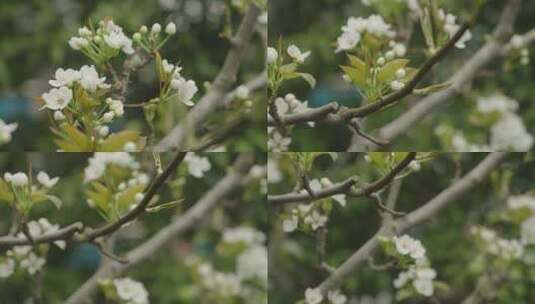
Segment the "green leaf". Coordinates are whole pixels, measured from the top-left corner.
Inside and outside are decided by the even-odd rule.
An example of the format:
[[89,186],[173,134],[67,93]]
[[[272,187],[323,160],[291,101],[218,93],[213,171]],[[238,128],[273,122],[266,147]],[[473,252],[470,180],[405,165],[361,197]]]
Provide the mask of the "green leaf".
[[137,143],[140,138],[140,133],[135,131],[129,131],[128,130],[117,133],[111,135],[99,145],[98,150],[101,151],[107,151],[111,152],[118,151],[122,151],[126,143],[131,142]]
[[62,200],[56,196],[48,194],[46,194],[46,198],[54,204],[58,210],[61,209],[61,208],[63,204]]
[[426,95],[437,92],[448,88],[452,85],[451,84],[450,82],[445,82],[443,83],[435,84],[419,89],[414,89],[413,92],[414,94],[419,95]]
[[367,69],[366,64],[365,62],[356,56],[350,55],[348,54],[347,56],[350,62],[350,65],[355,68],[365,73]]
[[366,77],[365,73],[355,68],[354,68],[347,66],[341,66],[341,68],[344,72],[351,80],[355,85],[362,89],[366,87]]
[[292,73],[296,71],[298,66],[296,63],[292,63],[283,65],[279,68],[279,72],[283,75]]
[[135,185],[133,186],[128,188],[121,192],[117,195],[117,201],[116,199],[117,207],[118,209],[121,214],[129,210],[131,205],[135,203],[135,197],[137,193],[142,193],[146,186],[142,185]]
[[302,78],[308,83],[311,88],[314,88],[316,84],[316,80],[315,79],[311,74],[305,73],[298,73],[298,75]]
[[0,201],[10,204],[11,203],[14,201],[14,197],[9,186],[8,185],[3,179],[0,179]]
[[63,140],[60,139],[56,140],[56,144],[62,149],[67,152],[77,152],[92,151],[92,142],[90,138],[74,126],[67,124],[61,124],[60,128],[62,132]]
[[405,68],[405,67],[409,62],[409,60],[405,59],[394,59],[394,60],[387,62],[380,70],[377,75],[377,79],[379,83],[388,83],[390,82],[396,78],[396,72],[400,69]]

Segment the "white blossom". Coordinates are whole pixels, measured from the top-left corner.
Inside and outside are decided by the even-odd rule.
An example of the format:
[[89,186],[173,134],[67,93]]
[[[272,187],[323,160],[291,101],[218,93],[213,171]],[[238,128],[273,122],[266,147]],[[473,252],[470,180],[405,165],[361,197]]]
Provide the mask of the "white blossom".
[[516,111],[518,108],[518,102],[513,99],[500,94],[495,94],[485,97],[481,97],[477,99],[477,108],[480,113],[485,114],[489,114],[495,112],[501,113],[512,112]]
[[60,68],[56,70],[55,75],[55,80],[50,80],[49,83],[50,85],[55,87],[72,86],[75,82],[79,81],[81,77],[81,73],[78,71],[73,69],[69,69],[65,70],[61,68]]
[[417,292],[425,296],[429,297],[433,295],[434,289],[432,280],[424,279],[415,279],[412,284]]
[[288,219],[284,219],[282,225],[283,223],[283,231],[289,233],[289,232],[293,232],[298,226],[298,217],[294,215]]
[[327,297],[329,301],[333,304],[345,304],[347,301],[347,297],[343,294],[342,294],[340,290],[333,290],[335,291],[330,291],[327,293]]
[[171,22],[169,23],[168,23],[165,29],[165,33],[169,35],[174,35],[176,32],[176,27],[175,23]]
[[307,215],[304,219],[304,223],[310,225],[312,229],[312,230],[316,230],[321,227],[325,226],[326,223],[328,218],[324,215],[320,214],[317,210],[313,210],[312,213]]
[[527,208],[533,211],[535,211],[535,196],[528,194],[524,194],[520,195],[510,196],[507,201],[507,204],[508,208],[512,209],[516,209]]
[[122,101],[120,100],[116,100],[111,98],[107,98],[106,101],[111,111],[116,115],[113,115],[118,117],[122,116],[124,113],[124,106]]
[[0,120],[0,144],[9,142],[12,138],[12,133],[17,129],[18,125],[17,123],[13,123],[7,124],[1,119]]
[[323,300],[323,295],[322,295],[320,290],[318,289],[307,288],[305,291],[305,299],[307,304],[318,304],[322,302]]
[[304,53],[296,46],[292,44],[287,48],[287,52],[289,56],[299,63],[303,63],[311,53],[311,51],[304,52]]
[[531,216],[531,217],[525,220],[521,223],[521,239],[524,244],[535,244],[535,216]]
[[235,96],[239,99],[245,99],[249,97],[250,91],[248,87],[244,85],[239,85],[235,90]]
[[424,257],[426,252],[425,248],[424,248],[419,240],[414,239],[407,235],[404,235],[400,237],[394,236],[393,239],[396,249],[401,255],[409,255],[415,259],[420,259]]
[[80,85],[85,89],[90,92],[96,92],[97,88],[106,89],[111,87],[110,85],[105,83],[106,77],[99,78],[99,76],[94,66],[90,66],[84,65],[80,70],[81,76]]
[[54,120],[58,121],[62,121],[66,119],[66,117],[61,111],[57,110],[58,111],[55,111],[53,115],[54,119]]
[[363,33],[367,32],[379,37],[392,37],[396,34],[391,29],[391,25],[387,24],[381,15],[371,15],[367,18],[357,17],[352,17],[348,18],[347,22],[342,28],[342,33],[337,40],[337,47],[335,52],[345,51],[350,50],[356,47],[360,41]]
[[20,267],[24,269],[29,273],[27,274],[33,275],[42,269],[46,262],[44,258],[40,257],[38,257],[35,253],[31,252],[27,257],[20,261]]
[[198,91],[196,84],[193,80],[187,80],[183,78],[173,79],[171,82],[171,87],[177,91],[178,98],[181,102],[190,107],[194,105],[192,99]]
[[289,137],[283,137],[279,132],[275,131],[270,134],[272,135],[268,138],[268,150],[272,152],[282,152],[287,151],[289,146],[291,143],[292,139]]
[[139,165],[134,159],[131,155],[125,152],[99,152],[94,154],[94,156],[89,159],[89,165],[85,168],[84,173],[84,181],[89,182],[98,179],[104,175],[107,165],[112,164],[121,167],[134,169],[138,167]]
[[265,234],[262,232],[253,228],[245,226],[239,226],[232,228],[226,228],[223,232],[223,242],[231,244],[238,243],[242,243],[249,246],[257,244],[262,244],[266,239]]
[[75,50],[79,50],[89,45],[89,41],[87,39],[80,37],[71,37],[68,42],[69,46],[73,49]]
[[211,168],[211,164],[208,159],[207,157],[201,157],[196,155],[192,153],[188,153],[184,159],[184,161],[187,165],[189,174],[197,178],[201,178],[203,177],[205,172],[208,172]]
[[10,181],[13,186],[23,187],[27,185],[28,185],[28,178],[26,174],[22,172],[17,172],[10,177]]
[[265,246],[261,245],[256,245],[249,248],[242,253],[237,257],[237,262],[236,271],[239,278],[242,279],[256,278],[260,280],[264,286],[267,286],[268,274],[268,259],[267,250]]
[[532,135],[527,132],[522,120],[518,115],[508,112],[501,116],[499,121],[491,127],[491,145],[495,150],[523,152],[528,151],[533,146],[534,140]]
[[148,293],[142,283],[133,280],[129,278],[119,278],[113,280],[113,282],[117,292],[117,294],[121,300],[125,301],[129,304],[149,304]]
[[160,33],[161,31],[161,25],[158,23],[154,23],[151,29],[151,34],[156,35]]
[[39,183],[40,183],[47,188],[51,188],[56,185],[59,180],[59,177],[50,178],[48,174],[46,172],[42,171],[40,171],[37,175],[37,179]]
[[270,64],[274,62],[278,59],[278,53],[276,49],[272,47],[268,47],[267,50],[267,63]]
[[72,90],[66,87],[59,88],[53,88],[48,92],[43,94],[42,97],[45,102],[45,106],[43,107],[53,110],[61,110],[65,108],[71,101],[73,97],[73,93]]
[[0,262],[0,278],[6,278],[12,275],[15,269],[15,262],[13,259],[9,258],[6,259]]
[[134,53],[134,50],[132,46],[132,41],[123,33],[123,29],[115,24],[112,20],[108,20],[105,24],[106,33],[103,35],[104,40],[108,46],[114,49],[121,49],[126,54],[130,55]]
[[[449,35],[450,39],[458,32],[461,27],[460,25],[456,24],[457,17],[451,14],[446,14],[444,10],[440,9],[439,12],[439,17],[444,23],[444,31]],[[466,42],[472,39],[472,35],[470,30],[466,30],[466,31],[456,43],[455,46],[456,48],[463,49],[466,47]]]

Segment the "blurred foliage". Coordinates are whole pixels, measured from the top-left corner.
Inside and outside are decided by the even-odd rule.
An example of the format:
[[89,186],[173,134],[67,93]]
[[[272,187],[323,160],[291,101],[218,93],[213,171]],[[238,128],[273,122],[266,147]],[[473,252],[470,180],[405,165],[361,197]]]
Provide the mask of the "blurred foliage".
[[[42,1],[38,0],[18,1],[8,0],[0,2],[0,118],[10,122],[19,121],[19,129],[14,133],[12,142],[2,148],[11,151],[54,151],[56,148],[52,141],[48,120],[44,111],[39,113],[35,98],[48,90],[47,83],[57,68],[77,68],[90,63],[82,53],[72,50],[66,42],[77,33],[77,29],[90,21],[95,22],[109,16],[130,35],[137,31],[142,24],[149,26],[156,22],[164,25],[171,21],[177,23],[177,33],[161,52],[171,62],[180,62],[183,67],[182,73],[198,83],[200,90],[197,97],[205,93],[203,84],[214,79],[222,64],[229,48],[229,41],[220,35],[225,27],[225,0],[219,0],[60,0]],[[261,90],[256,96],[252,96],[255,106],[251,116],[252,127],[240,131],[239,139],[231,140],[227,150],[237,151],[265,150],[264,105],[265,96]],[[152,63],[132,77],[127,102],[136,103],[146,100],[157,92],[156,77]],[[250,47],[246,52],[236,85],[246,82],[262,70],[264,66],[262,41],[256,34]],[[143,114],[141,108],[128,108],[124,119],[115,126],[149,133],[150,129],[143,120]],[[169,105],[162,113],[158,136],[162,135],[160,130],[168,130],[177,123],[184,110],[178,105]],[[215,115],[210,118],[210,127],[225,123],[226,115]],[[240,12],[236,10],[231,14],[232,30],[235,31],[241,18]],[[112,76],[106,75],[109,81]]]
[[[293,43],[306,51],[311,50],[312,54],[303,66],[302,70],[313,75],[319,82],[313,91],[304,83],[297,81],[291,82],[284,86],[280,92],[281,96],[289,92],[294,93],[299,100],[309,100],[309,106],[318,107],[333,100],[350,107],[360,106],[361,98],[357,91],[342,81],[342,72],[339,66],[346,62],[345,54],[334,54],[336,40],[349,16],[364,17],[378,13],[370,7],[362,5],[360,0],[319,0],[315,1],[297,0],[292,1],[272,0],[269,4],[269,45],[276,46],[280,36],[287,43]],[[535,69],[533,64],[526,66],[512,66],[504,60],[494,60],[480,72],[470,90],[464,91],[445,106],[438,107],[425,119],[404,134],[388,148],[393,151],[433,151],[441,149],[438,137],[434,133],[435,127],[442,123],[448,123],[464,131],[466,138],[479,142],[486,142],[486,134],[480,129],[470,126],[468,118],[478,96],[486,96],[498,91],[519,101],[519,112],[531,134],[535,131],[535,107],[533,107],[532,82]],[[449,56],[432,71],[436,83],[442,82],[455,73],[464,62],[474,54],[492,32],[507,1],[488,0],[479,20],[472,32],[474,37],[467,44],[467,48],[463,50],[454,49]],[[293,130],[293,142],[289,150],[298,151],[342,151],[348,148],[352,136],[345,126],[320,125],[312,129],[304,125]],[[366,129],[374,130],[393,120],[406,110],[418,97],[410,97],[393,107],[370,116],[366,121]],[[535,1],[524,1],[515,26],[515,33],[525,33],[533,27],[532,15],[535,10]],[[425,46],[424,37],[417,23],[408,50],[408,55],[413,65],[418,65],[425,59],[421,51]],[[462,20],[466,20],[472,12],[467,5],[467,1],[455,0],[436,0],[448,11],[458,16]],[[396,25],[398,19],[392,18],[386,21]]]
[[[221,232],[224,228],[245,225],[263,231],[267,230],[266,211],[264,205],[265,196],[259,189],[259,180],[231,193],[213,212],[200,220],[191,230],[169,242],[167,247],[157,251],[156,255],[132,268],[126,275],[143,283],[149,292],[151,303],[183,303],[180,289],[192,284],[188,269],[185,264],[186,258],[193,255],[200,256],[210,261],[218,259],[216,244],[221,240]],[[62,226],[78,221],[92,227],[98,226],[104,223],[98,212],[87,205],[85,191],[89,185],[83,183],[83,171],[91,154],[77,153],[5,153],[0,153],[0,173],[24,171],[27,165],[27,160],[31,159],[34,172],[44,170],[52,176],[59,176],[61,181],[50,191],[63,200],[64,204],[59,212],[52,204],[41,204],[32,209],[29,219],[35,220],[45,216],[52,223]],[[164,209],[156,213],[147,213],[125,229],[120,230],[117,234],[116,252],[125,252],[140,244],[171,222],[173,218],[192,206],[223,177],[238,154],[234,153],[212,153],[199,156],[208,156],[212,166],[203,178],[195,178],[187,173],[187,166],[183,165],[178,168],[176,177],[171,179],[159,194],[159,202],[167,202],[181,198],[185,199],[174,208]],[[43,281],[44,303],[61,303],[92,275],[99,265],[100,254],[95,246],[88,244],[68,244],[65,252],[54,247],[48,255]],[[0,280],[0,303],[23,303],[31,295],[32,281],[25,277],[13,277]],[[0,235],[6,235],[11,223],[11,212],[7,204],[0,203]],[[135,156],[147,173],[155,173],[153,153],[139,153]],[[164,167],[175,156],[171,153],[162,153],[161,158]],[[266,160],[264,154],[257,154],[255,158],[258,165],[264,164]],[[96,303],[103,303],[102,295],[98,295]]]
[[[450,285],[448,292],[437,292],[439,303],[461,303],[474,288],[480,273],[490,265],[476,258],[478,251],[473,236],[469,234],[469,226],[477,224],[493,228],[506,238],[519,238],[519,226],[498,221],[505,208],[505,198],[508,194],[517,195],[532,191],[535,165],[533,154],[514,153],[487,179],[424,222],[409,229],[406,233],[422,242],[432,266],[437,272],[437,279]],[[270,209],[270,243],[269,278],[270,286],[269,299],[272,304],[294,303],[303,298],[305,289],[315,287],[329,275],[326,271],[318,267],[314,235],[296,231],[289,233],[283,232],[279,211],[289,212],[295,205],[290,204],[286,207]],[[346,206],[342,207],[337,203],[332,204],[333,208],[327,223],[326,262],[333,267],[338,267],[378,231],[381,223],[381,217],[373,200],[369,198],[348,198]],[[396,208],[397,211],[409,212],[423,205],[477,165],[488,154],[484,153],[438,153],[431,159],[421,164],[421,169],[403,178]],[[365,153],[339,153],[336,161],[325,155],[318,157],[308,175],[310,179],[329,178],[334,184],[352,176],[357,176],[362,183],[370,182],[382,176],[375,164],[365,161]],[[348,303],[381,303],[392,303],[379,301],[364,302],[363,297],[389,296],[390,300],[395,298],[395,289],[392,283],[399,272],[395,270],[377,271],[365,262],[341,284],[341,291],[348,296]],[[531,303],[535,302],[533,267],[515,265],[517,276],[506,282],[498,289],[500,296],[494,303]],[[273,195],[291,192],[298,181],[292,165],[280,154],[271,154],[269,162],[278,161],[283,178],[280,182],[270,184],[268,193]],[[436,303],[414,298],[401,303]],[[380,193],[384,200],[388,194],[388,189]]]

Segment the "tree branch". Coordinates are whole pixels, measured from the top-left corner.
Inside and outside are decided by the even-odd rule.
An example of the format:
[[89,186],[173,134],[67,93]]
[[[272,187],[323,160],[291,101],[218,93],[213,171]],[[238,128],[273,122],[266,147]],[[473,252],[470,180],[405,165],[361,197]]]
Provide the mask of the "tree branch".
[[184,150],[188,134],[195,131],[200,124],[205,121],[206,116],[216,108],[223,105],[228,91],[233,83],[236,81],[238,70],[245,50],[254,32],[257,19],[261,11],[256,5],[250,5],[239,27],[235,37],[232,40],[232,47],[226,58],[222,68],[208,91],[198,102],[188,114],[182,123],[176,126],[153,148],[155,151],[180,150]]
[[79,304],[83,303],[93,295],[97,289],[99,280],[107,278],[112,278],[119,275],[144,260],[154,256],[156,252],[169,243],[169,241],[184,233],[190,229],[222,202],[222,198],[229,194],[235,189],[243,185],[244,181],[248,179],[248,173],[253,163],[253,159],[252,154],[242,154],[234,163],[232,167],[223,178],[196,203],[182,215],[177,217],[168,225],[143,243],[128,252],[125,256],[126,264],[121,264],[109,259],[104,263],[100,267],[97,271],[64,302],[67,304]]
[[318,286],[322,293],[326,294],[329,290],[333,290],[339,287],[343,282],[347,278],[371,255],[378,245],[378,237],[383,236],[390,237],[396,233],[400,234],[415,225],[433,216],[449,204],[455,201],[489,176],[489,175],[505,158],[508,153],[498,152],[490,154],[474,168],[451,186],[440,193],[434,198],[419,208],[400,219],[393,221],[391,225],[382,225],[378,232],[361,247]]

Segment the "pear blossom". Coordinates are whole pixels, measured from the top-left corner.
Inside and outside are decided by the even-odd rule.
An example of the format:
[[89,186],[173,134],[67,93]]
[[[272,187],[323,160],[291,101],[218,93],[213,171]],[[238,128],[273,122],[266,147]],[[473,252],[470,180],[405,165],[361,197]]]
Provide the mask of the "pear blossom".
[[350,50],[356,47],[360,41],[363,33],[367,32],[379,37],[392,37],[396,34],[391,29],[391,25],[385,22],[382,16],[378,15],[371,15],[367,18],[357,17],[352,17],[348,18],[347,22],[342,28],[342,33],[337,40],[337,47],[335,52],[338,52]]
[[142,283],[133,280],[129,278],[120,278],[112,280],[118,295],[121,300],[125,301],[130,304],[149,304],[148,293],[145,288]]
[[198,91],[196,84],[193,80],[187,80],[183,78],[178,79],[173,79],[171,82],[171,87],[177,90],[178,99],[183,103],[188,106],[193,106],[194,104],[192,100],[194,96]]
[[318,304],[322,302],[323,300],[323,296],[320,290],[318,289],[307,288],[305,291],[305,296],[306,304]]
[[13,186],[22,187],[28,185],[28,178],[26,174],[22,172],[18,172],[12,175],[6,173],[4,176],[5,180],[10,182]]
[[124,106],[122,101],[120,100],[116,100],[111,98],[107,98],[106,101],[110,109],[114,113],[116,117],[119,117],[123,115],[124,113]]
[[396,249],[401,255],[409,255],[415,259],[420,259],[424,257],[426,252],[420,241],[414,239],[407,235],[404,235],[400,237],[394,236],[393,239]]
[[503,114],[498,122],[491,127],[491,145],[495,150],[524,152],[530,150],[534,143],[534,138],[526,129],[521,118],[514,113],[508,112]]
[[423,279],[415,279],[412,283],[416,291],[424,296],[429,297],[433,295],[434,289],[433,283],[431,280]]
[[104,123],[108,123],[112,121],[114,119],[115,115],[115,113],[111,111],[107,112],[105,112],[102,116],[102,120]]
[[392,90],[397,91],[403,89],[405,85],[404,83],[398,80],[395,80],[390,83],[390,85]]
[[193,176],[197,178],[201,178],[203,177],[205,172],[209,171],[211,168],[211,164],[209,161],[207,157],[201,157],[196,155],[192,153],[188,153],[184,159],[184,161],[187,165],[188,169],[188,172]]
[[165,33],[169,35],[174,35],[176,32],[176,27],[175,23],[171,22],[169,23],[168,23],[165,29]]
[[139,165],[129,153],[123,152],[98,152],[93,155],[89,160],[89,165],[85,168],[84,173],[84,182],[89,182],[98,179],[104,175],[107,166],[111,164],[121,167],[126,168],[135,169],[139,167]]
[[535,211],[535,196],[528,194],[524,194],[520,195],[510,196],[507,201],[507,204],[508,208],[515,210],[516,209],[527,208],[533,211]]
[[42,269],[46,262],[47,261],[43,258],[38,256],[34,253],[32,251],[29,255],[20,262],[20,267],[24,269],[29,273],[27,274],[33,275]]
[[227,228],[223,231],[223,236],[222,241],[229,244],[242,243],[249,246],[261,244],[267,239],[264,233],[260,231],[250,227],[244,226],[237,226],[239,227]]
[[37,179],[39,183],[40,183],[47,188],[51,188],[56,185],[59,180],[59,177],[51,178],[49,176],[46,172],[42,171],[40,171],[37,175]]
[[[456,24],[457,17],[451,14],[447,14],[443,9],[440,9],[438,13],[438,18],[444,22],[444,30],[451,38],[458,32],[461,27],[460,25]],[[456,42],[455,47],[459,49],[463,49],[466,48],[466,42],[472,39],[472,35],[470,31],[471,30],[467,30],[460,39]]]
[[91,66],[83,65],[80,71],[81,75],[80,85],[85,89],[90,92],[96,92],[97,88],[106,89],[111,87],[110,85],[105,83],[106,77],[99,78],[99,76],[95,68],[92,64]]
[[68,104],[72,101],[73,95],[72,90],[66,87],[62,87],[58,88],[53,88],[48,92],[43,94],[42,97],[45,102],[45,106],[43,107],[53,110],[61,110],[68,106]]
[[512,112],[516,111],[518,108],[518,102],[515,100],[501,94],[493,94],[493,95],[477,98],[477,108],[480,113],[485,114],[489,114],[495,112],[501,113]]
[[158,23],[154,23],[151,29],[151,34],[156,35],[160,33],[162,28],[161,29],[161,25]]
[[299,63],[303,63],[311,53],[311,51],[309,51],[302,53],[300,49],[296,46],[292,44],[287,48],[287,52],[289,56]]
[[57,121],[62,121],[66,119],[66,116],[62,113],[64,112],[59,111],[55,111],[53,115],[54,120]]
[[293,232],[298,226],[298,217],[296,216],[292,216],[288,219],[284,219],[283,222],[283,231],[289,233],[289,232]]
[[73,69],[69,69],[65,70],[61,68],[60,68],[56,70],[55,75],[55,80],[50,80],[49,83],[50,85],[55,87],[72,86],[73,84],[81,79],[81,74],[80,72]]
[[333,304],[345,304],[347,301],[347,297],[343,294],[342,294],[340,290],[333,290],[335,291],[330,291],[327,293],[327,297],[329,301]]
[[310,225],[312,229],[312,230],[316,230],[321,227],[325,226],[325,225],[327,221],[327,216],[321,214],[316,210],[315,210],[310,214],[304,217],[304,223]]
[[275,62],[278,58],[278,53],[276,49],[272,47],[268,47],[267,50],[267,63],[270,64]]
[[12,138],[12,133],[17,129],[18,125],[17,123],[6,124],[1,118],[0,120],[0,144],[9,142]]
[[274,130],[268,140],[268,147],[269,151],[276,152],[281,152],[286,151],[291,143],[292,139],[289,137],[283,137],[279,132],[275,131]]
[[260,279],[263,284],[267,286],[268,274],[268,261],[267,248],[262,245],[254,245],[243,252],[237,257],[237,261],[236,272],[239,278],[242,279],[256,278]]
[[521,223],[521,238],[523,243],[526,244],[535,244],[535,216],[531,216],[531,217],[525,220]]
[[89,45],[89,41],[87,39],[80,37],[71,37],[68,42],[69,46],[73,49],[75,50],[79,50]]
[[113,49],[121,49],[125,54],[130,55],[134,53],[134,50],[132,46],[132,41],[123,33],[123,29],[119,26],[115,24],[112,20],[107,20],[104,24],[105,34],[104,32],[103,38],[106,44]]
[[14,273],[15,267],[15,262],[13,259],[9,258],[6,259],[0,262],[0,278],[6,278],[10,276]]

